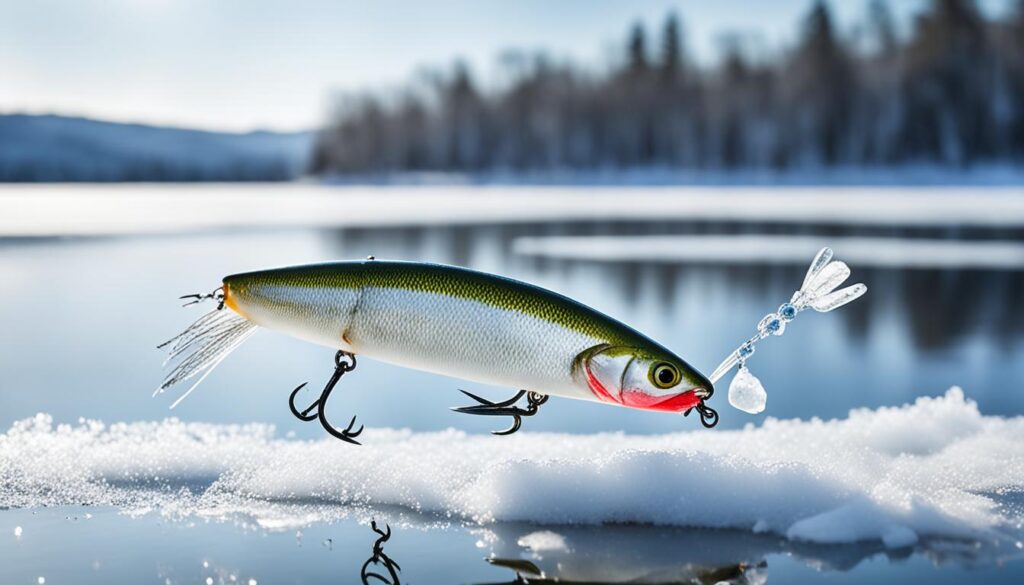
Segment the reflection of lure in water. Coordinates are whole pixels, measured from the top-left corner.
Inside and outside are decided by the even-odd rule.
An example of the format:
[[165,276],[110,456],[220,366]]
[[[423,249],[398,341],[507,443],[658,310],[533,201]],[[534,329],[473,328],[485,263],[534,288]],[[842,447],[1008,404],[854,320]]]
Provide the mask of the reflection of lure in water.
[[[389,525],[385,525],[386,531],[379,530],[375,520],[371,520],[371,528],[378,536],[372,547],[372,555],[364,563],[360,572],[361,581],[365,585],[376,583],[384,585],[402,585],[398,574],[402,568],[383,551],[383,544],[389,540],[392,533]],[[385,571],[387,575],[377,571]]]
[[[480,404],[455,409],[468,414],[512,416],[513,426],[497,435],[516,432],[523,416],[532,416],[550,395],[603,402],[632,408],[688,414],[697,409],[705,427],[715,426],[719,415],[704,403],[713,393],[713,383],[671,351],[623,323],[562,295],[511,279],[457,267],[421,263],[369,260],[279,268],[224,277],[223,286],[210,295],[190,295],[198,301],[212,297],[219,305],[169,342],[170,359],[178,361],[157,392],[199,375],[183,399],[206,375],[260,326],[280,331],[304,340],[338,349],[335,373],[313,405],[301,411],[293,402],[302,385],[291,394],[292,413],[304,420],[318,419],[329,433],[353,444],[355,418],[344,431],[333,428],[324,417],[325,402],[341,376],[355,367],[355,354],[414,368],[484,383],[526,388],[507,401],[492,402],[466,392]],[[525,396],[527,407],[515,406]]]
[[[824,570],[834,567],[826,557],[808,558],[786,540],[766,534],[754,534],[748,531],[645,526],[641,525],[563,526],[542,527],[511,523],[498,523],[484,528],[485,560],[488,564],[513,572],[504,583],[508,585],[573,584],[610,585],[616,584],[679,585],[709,585],[723,583],[731,585],[761,585],[769,579],[766,556],[786,554],[799,566],[801,559]],[[842,553],[849,558],[857,554],[847,550]],[[489,585],[500,585],[494,579]]]
[[[689,583],[700,584],[752,585],[764,583],[767,564],[763,561],[755,566],[740,564],[717,567],[708,567],[684,565],[672,568],[674,572],[667,575],[658,575],[644,576],[643,580],[618,581],[606,573],[598,573],[585,580],[570,579],[566,580],[562,574],[573,572],[566,570],[562,564],[555,564],[553,570],[546,570],[539,567],[534,561],[516,558],[512,559],[489,557],[485,559],[489,564],[514,571],[516,576],[507,585],[540,585],[564,583],[589,583],[593,585],[610,585],[620,583],[648,583],[653,585]],[[491,583],[487,585],[506,585],[505,583]]]

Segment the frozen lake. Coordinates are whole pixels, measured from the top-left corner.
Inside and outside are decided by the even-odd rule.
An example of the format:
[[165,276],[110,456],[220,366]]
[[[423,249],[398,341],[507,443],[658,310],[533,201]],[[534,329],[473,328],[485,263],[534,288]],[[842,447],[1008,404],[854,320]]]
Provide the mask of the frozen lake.
[[[391,545],[407,580],[416,583],[511,581],[515,573],[482,557],[528,560],[552,579],[557,568],[587,567],[610,554],[617,581],[677,582],[743,567],[744,581],[814,582],[820,566],[838,580],[958,582],[967,566],[977,566],[989,582],[1018,582],[1024,463],[1019,416],[1024,412],[1024,269],[1024,194],[1012,189],[439,188],[272,186],[144,186],[0,188],[0,430],[42,412],[48,416],[0,436],[0,509],[0,561],[0,581],[19,583],[62,572],[83,582],[110,582],[111,574],[132,575],[131,581],[190,583],[251,575],[260,582],[309,582],[330,573],[354,581],[374,539],[365,519],[386,518],[397,530]],[[871,292],[835,314],[801,316],[787,335],[763,345],[750,365],[770,393],[767,412],[753,417],[727,407],[720,382],[722,424],[709,432],[689,418],[553,399],[511,439],[487,437],[495,422],[448,411],[466,401],[458,387],[499,399],[511,393],[363,359],[331,406],[339,420],[356,413],[379,445],[356,451],[320,439],[319,430],[290,416],[286,396],[302,380],[318,386],[330,374],[332,353],[264,330],[236,352],[178,409],[166,410],[174,396],[150,397],[162,376],[159,344],[201,314],[201,308],[179,309],[178,295],[215,289],[224,274],[268,266],[372,256],[451,263],[511,276],[562,292],[630,323],[708,372],[799,284],[814,248],[830,244]],[[124,574],[87,568],[119,566],[85,537],[103,530],[110,546],[135,551]],[[82,570],[53,566],[42,543],[74,532],[84,536],[64,546]],[[556,496],[586,487],[592,506],[576,509]],[[525,466],[523,485],[499,482],[507,466]],[[39,504],[67,505],[88,501],[108,507],[35,510]],[[836,418],[841,431],[816,429],[811,417]],[[746,482],[766,488],[760,499],[736,487]],[[584,478],[579,485],[564,482],[547,467]],[[632,483],[665,488],[631,496]],[[131,519],[116,510],[163,510]],[[606,522],[641,523],[631,527],[581,527]],[[920,407],[908,406],[921,396],[944,397]],[[595,579],[569,569],[560,578]],[[143,543],[170,542],[167,554]],[[132,426],[173,416],[181,421]],[[694,508],[678,505],[705,493]],[[851,517],[872,520],[849,529]]]
[[328,187],[312,184],[218,184],[201,186],[164,184],[31,185],[8,185],[0,188],[0,236],[41,236],[175,233],[244,228],[305,228],[455,226],[549,222],[651,221],[712,222],[806,226],[955,228],[1024,229],[1024,200],[1021,187],[765,187],[487,186],[376,186]]

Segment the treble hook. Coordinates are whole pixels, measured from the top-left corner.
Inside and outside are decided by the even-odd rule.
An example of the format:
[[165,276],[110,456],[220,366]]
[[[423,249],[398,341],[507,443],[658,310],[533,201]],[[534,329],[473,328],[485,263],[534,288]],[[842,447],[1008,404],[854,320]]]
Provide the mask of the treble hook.
[[[335,356],[335,370],[322,391],[320,397],[301,412],[295,405],[295,399],[299,391],[305,387],[307,382],[297,386],[292,392],[289,399],[289,406],[293,415],[303,421],[310,421],[318,419],[323,428],[331,435],[343,441],[357,445],[361,444],[353,438],[360,435],[364,428],[362,424],[358,430],[352,431],[357,417],[353,416],[347,428],[343,430],[339,430],[330,424],[326,418],[325,412],[327,401],[335,386],[346,372],[352,371],[356,366],[356,355],[340,349]],[[316,413],[310,413],[315,409]]]
[[214,300],[218,303],[217,310],[222,310],[225,305],[225,295],[222,286],[209,293],[205,294],[190,294],[179,297],[179,300],[190,299],[195,299],[182,305],[184,307],[200,303],[205,300]]
[[[364,585],[369,585],[370,579],[375,579],[382,583],[393,585],[400,585],[400,580],[397,573],[401,571],[400,566],[384,553],[382,544],[390,539],[391,533],[390,526],[386,524],[386,532],[380,530],[375,521],[371,519],[371,527],[373,531],[379,535],[373,546],[372,556],[365,562],[361,570],[361,578]],[[370,571],[370,565],[383,565],[391,577],[389,581],[385,576],[375,572]]]
[[[510,416],[514,419],[512,426],[502,431],[492,431],[493,435],[503,436],[512,434],[519,430],[524,416],[534,416],[538,411],[540,406],[548,400],[548,396],[537,392],[521,390],[510,399],[500,402],[493,402],[461,389],[460,392],[477,401],[479,405],[451,408],[456,412],[478,415],[499,416]],[[526,409],[514,405],[526,394],[528,404]]]

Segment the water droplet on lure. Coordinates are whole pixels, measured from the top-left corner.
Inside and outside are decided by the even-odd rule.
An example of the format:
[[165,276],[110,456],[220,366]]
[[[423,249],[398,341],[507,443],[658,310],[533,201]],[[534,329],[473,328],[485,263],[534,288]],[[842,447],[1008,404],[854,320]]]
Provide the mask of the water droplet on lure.
[[729,385],[728,397],[729,403],[735,408],[751,414],[761,413],[765,408],[767,397],[766,391],[758,378],[753,375],[745,366],[741,366]]

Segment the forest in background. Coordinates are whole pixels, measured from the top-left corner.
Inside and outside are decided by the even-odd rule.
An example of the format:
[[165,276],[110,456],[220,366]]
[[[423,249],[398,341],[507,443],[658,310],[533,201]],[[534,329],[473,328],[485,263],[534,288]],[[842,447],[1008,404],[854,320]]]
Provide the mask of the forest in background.
[[483,89],[464,64],[427,76],[395,93],[346,95],[337,100],[333,116],[316,137],[310,170],[321,177],[409,172],[518,172],[653,168],[713,170],[748,169],[793,170],[838,167],[875,167],[919,164],[966,168],[981,163],[1021,163],[1024,159],[1024,0],[1019,0],[1005,17],[986,18],[972,0],[932,0],[902,34],[884,0],[869,2],[864,20],[852,31],[839,31],[826,3],[818,1],[804,18],[795,46],[772,52],[739,35],[724,35],[722,59],[714,66],[696,67],[687,54],[680,15],[670,14],[653,36],[639,24],[633,26],[617,60],[598,71],[555,60],[544,54],[510,53],[503,61],[504,84]]

